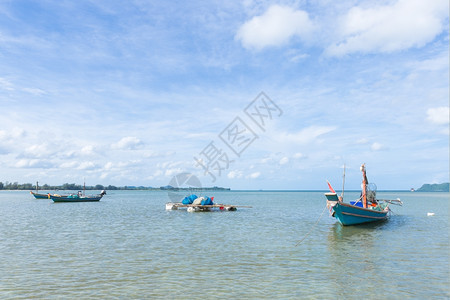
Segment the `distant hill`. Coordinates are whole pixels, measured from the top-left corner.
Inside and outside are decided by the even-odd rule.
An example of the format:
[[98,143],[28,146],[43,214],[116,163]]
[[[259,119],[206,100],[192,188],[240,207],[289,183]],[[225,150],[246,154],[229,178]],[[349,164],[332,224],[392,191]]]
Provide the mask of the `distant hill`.
[[420,192],[449,192],[450,187],[450,183],[443,183],[439,184],[424,184],[417,190],[415,191]]

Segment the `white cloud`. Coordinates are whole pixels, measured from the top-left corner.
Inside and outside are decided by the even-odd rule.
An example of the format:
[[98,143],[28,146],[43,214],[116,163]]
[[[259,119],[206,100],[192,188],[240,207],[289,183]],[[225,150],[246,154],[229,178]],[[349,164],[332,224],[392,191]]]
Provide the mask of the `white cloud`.
[[227,175],[227,176],[229,179],[233,179],[242,178],[242,172],[238,170],[233,170],[235,171],[230,171]]
[[68,168],[73,169],[77,167],[78,165],[78,163],[74,161],[70,161],[72,162],[65,162],[59,165],[61,166],[58,167],[63,168]]
[[44,144],[35,144],[30,146],[26,148],[24,152],[21,156],[26,157],[38,158],[41,157],[47,157],[53,154],[54,153],[53,151],[49,149],[49,145],[46,143],[42,143]]
[[1,78],[0,76],[0,90],[13,91],[14,89],[14,85],[8,80],[4,78]]
[[167,177],[171,177],[184,172],[186,171],[180,168],[170,168],[165,170],[164,175]]
[[114,149],[129,150],[133,150],[137,149],[143,145],[143,142],[137,138],[135,137],[123,137],[119,142],[112,144],[112,148]]
[[261,173],[259,172],[255,172],[247,176],[247,178],[255,179],[259,177],[260,177]]
[[368,144],[369,142],[370,141],[366,138],[362,138],[358,140],[357,139],[356,144]]
[[79,170],[93,170],[99,167],[93,162],[87,161],[89,162],[84,162],[80,163],[80,165],[76,168]]
[[377,142],[374,142],[371,146],[371,150],[374,151],[379,151],[385,149],[385,147],[381,144]]
[[276,138],[280,139],[283,142],[306,143],[312,142],[322,135],[330,132],[335,130],[336,128],[332,126],[315,126],[315,125],[303,129],[296,133],[279,133]]
[[444,30],[447,25],[445,21],[448,15],[449,5],[447,0],[424,1],[422,0],[400,0],[394,4],[370,8],[354,7],[343,17],[339,32],[340,40],[326,49],[326,53],[333,56],[341,56],[349,53],[360,52],[366,53],[377,52],[385,52],[385,53],[407,49],[413,47],[421,47],[430,42],[439,34]]
[[305,156],[305,155],[299,152],[297,154],[296,152],[293,156],[293,158],[297,159],[302,158],[306,157]]
[[81,154],[86,155],[90,155],[94,154],[94,147],[91,145],[86,145],[88,146],[84,146],[81,150]]
[[36,96],[40,96],[45,94],[47,93],[43,90],[36,88],[23,88],[22,90],[26,92]]
[[446,125],[444,124],[449,124],[450,120],[449,121],[450,116],[449,107],[438,107],[436,108],[431,108],[427,110],[427,120],[435,124],[441,124]]
[[303,38],[307,37],[313,30],[313,25],[309,17],[307,12],[300,10],[295,10],[291,7],[276,5],[272,5],[263,15],[254,17],[242,25],[239,29],[235,37],[235,38],[241,42],[244,48],[260,50],[266,47],[283,45],[289,42],[290,39],[296,36]]
[[279,164],[282,165],[287,164],[289,162],[289,158],[288,157],[284,157],[280,159]]
[[113,163],[111,162],[107,162],[104,167],[104,170],[111,170],[113,167]]
[[17,161],[14,166],[17,168],[50,168],[54,165],[48,161],[39,159],[21,159]]

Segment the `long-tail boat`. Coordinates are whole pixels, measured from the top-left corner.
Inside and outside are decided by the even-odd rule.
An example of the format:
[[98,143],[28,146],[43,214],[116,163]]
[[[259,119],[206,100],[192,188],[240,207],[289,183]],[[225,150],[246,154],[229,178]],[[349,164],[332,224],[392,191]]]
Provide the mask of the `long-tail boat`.
[[36,184],[36,192],[30,191],[30,195],[31,194],[37,199],[50,199],[50,198],[49,194],[43,194],[39,193],[39,186],[37,181]]
[[100,199],[107,193],[103,190],[100,194],[96,195],[92,195],[86,196],[82,194],[81,193],[64,196],[59,195],[55,194],[50,194],[50,198],[55,202],[91,202],[100,201]]
[[[390,211],[389,205],[392,204],[403,205],[400,199],[393,200],[377,199],[376,196],[376,187],[373,183],[369,185],[366,174],[365,164],[362,164],[360,168],[363,176],[361,196],[354,201],[350,201],[350,203],[344,203],[343,198],[344,188],[340,197],[337,194],[328,181],[328,185],[330,192],[325,194],[327,201],[327,206],[332,216],[339,220],[342,225],[354,225],[371,222],[386,220]],[[344,169],[344,179],[345,177],[345,167]]]
[[31,194],[37,199],[48,199],[50,198],[50,194],[41,194],[36,192],[30,191],[30,195]]

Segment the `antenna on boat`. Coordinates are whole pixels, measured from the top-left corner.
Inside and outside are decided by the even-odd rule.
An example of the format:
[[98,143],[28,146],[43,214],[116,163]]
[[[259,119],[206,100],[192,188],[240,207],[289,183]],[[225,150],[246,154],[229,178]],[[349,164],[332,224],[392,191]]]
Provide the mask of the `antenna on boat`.
[[343,200],[344,194],[345,177],[345,173],[346,167],[344,162],[343,178],[342,192],[341,195],[342,200]]

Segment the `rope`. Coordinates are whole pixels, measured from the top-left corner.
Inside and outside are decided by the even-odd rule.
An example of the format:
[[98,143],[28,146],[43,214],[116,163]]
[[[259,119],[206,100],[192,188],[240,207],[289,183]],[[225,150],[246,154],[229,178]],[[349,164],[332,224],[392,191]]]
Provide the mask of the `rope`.
[[308,233],[299,241],[296,243],[295,247],[296,247],[302,243],[310,234],[321,218],[327,207],[327,206],[326,204],[321,214],[317,220],[312,226]]

